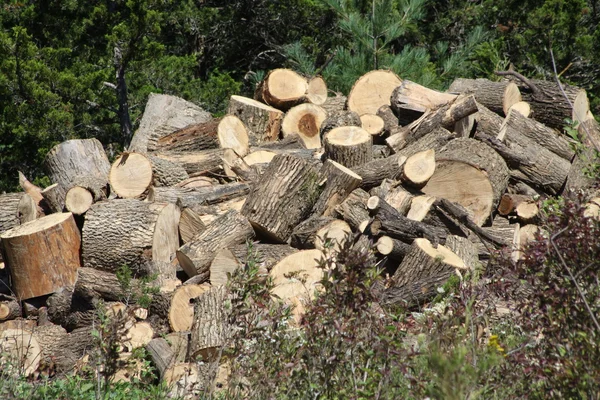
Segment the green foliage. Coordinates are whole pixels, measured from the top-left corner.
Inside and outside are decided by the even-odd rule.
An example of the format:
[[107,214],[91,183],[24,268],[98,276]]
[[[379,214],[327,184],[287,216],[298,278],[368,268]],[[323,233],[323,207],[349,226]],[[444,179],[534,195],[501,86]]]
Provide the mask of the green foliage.
[[158,275],[144,276],[134,280],[133,272],[126,264],[116,270],[116,275],[122,290],[125,294],[125,298],[121,299],[123,301],[128,304],[136,304],[143,308],[148,308],[152,300],[152,295],[157,294],[160,290],[159,286],[153,285]]

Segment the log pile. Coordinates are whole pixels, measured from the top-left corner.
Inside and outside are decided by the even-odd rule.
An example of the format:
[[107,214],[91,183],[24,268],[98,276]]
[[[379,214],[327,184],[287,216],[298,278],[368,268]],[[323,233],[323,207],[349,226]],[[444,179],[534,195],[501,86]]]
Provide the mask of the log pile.
[[[586,92],[569,87],[567,93],[580,109],[568,111],[552,82],[457,80],[445,94],[400,78],[390,71],[371,71],[356,82],[345,103],[341,97],[328,99],[325,83],[320,77],[306,78],[286,69],[273,70],[257,90],[254,99],[232,95],[228,115],[215,120],[193,104],[171,97],[152,96],[132,145],[111,164],[96,139],[71,140],[58,145],[48,153],[45,166],[54,185],[41,190],[22,177],[23,193],[0,194],[0,233],[3,261],[0,275],[12,291],[0,295],[0,353],[27,355],[26,373],[64,373],[82,364],[94,342],[91,332],[100,323],[99,315],[109,315],[118,326],[114,338],[122,349],[119,380],[136,376],[130,357],[134,347],[146,347],[162,378],[174,387],[183,382],[189,390],[207,387],[199,360],[218,363],[219,348],[226,345],[232,331],[226,310],[228,274],[247,263],[250,240],[262,273],[271,275],[276,285],[273,295],[295,306],[294,317],[299,321],[323,274],[318,262],[349,239],[386,260],[388,273],[377,293],[382,304],[399,304],[407,308],[424,305],[451,275],[462,276],[490,256],[490,248],[506,247],[518,259],[523,244],[536,236],[540,200],[571,190],[587,190],[594,185],[582,168],[596,152],[574,153],[571,140],[557,129],[557,118],[570,117],[580,122],[579,131],[588,149],[600,144],[600,129],[582,99]],[[145,295],[149,279],[157,289],[144,309],[135,303]],[[589,214],[598,216],[597,194],[589,205]]]

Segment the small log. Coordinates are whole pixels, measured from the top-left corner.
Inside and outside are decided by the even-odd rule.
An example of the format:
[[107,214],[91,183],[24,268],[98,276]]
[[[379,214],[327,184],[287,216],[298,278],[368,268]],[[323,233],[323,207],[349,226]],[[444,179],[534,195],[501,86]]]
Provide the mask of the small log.
[[430,149],[415,154],[409,157],[406,161],[403,166],[402,180],[409,185],[419,188],[423,187],[433,175],[436,167],[435,154],[435,150]]
[[220,148],[218,149],[212,149],[197,151],[175,152],[167,152],[153,153],[154,156],[169,161],[182,165],[183,167],[190,177],[209,174],[217,174],[222,173],[223,167],[223,163],[222,159],[224,150]]
[[19,225],[21,223],[19,217],[19,206],[21,199],[25,194],[23,193],[7,193],[3,194],[0,194],[0,233]]
[[320,172],[325,180],[325,183],[322,191],[312,210],[312,214],[318,216],[324,215],[328,216],[333,214],[336,206],[343,201],[355,189],[361,184],[362,178],[351,170],[336,162],[331,160],[326,160]]
[[167,160],[148,154],[147,157],[151,164],[153,177],[152,184],[154,186],[172,186],[190,178],[184,167],[179,163]]
[[529,118],[531,114],[531,110],[530,106],[527,102],[521,101],[519,101],[512,105],[505,114],[508,115],[508,112],[512,110],[519,113],[520,114],[525,118]]
[[30,196],[33,201],[35,205],[36,214],[35,219],[44,215],[44,213],[41,204],[43,200],[43,197],[41,193],[42,189],[35,185],[30,182],[21,171],[18,172],[19,178],[19,184],[25,193]]
[[399,240],[386,236],[381,236],[377,241],[375,245],[376,249],[382,256],[386,256],[395,260],[401,261],[404,257],[410,250],[411,246]]
[[145,347],[145,348],[158,372],[161,379],[163,378],[165,372],[173,363],[175,359],[174,351],[166,340],[162,338],[153,338]]
[[170,327],[173,332],[183,332],[188,331],[192,328],[194,317],[194,305],[192,300],[195,299],[211,289],[211,285],[204,283],[206,284],[184,285],[175,290],[172,296],[169,308],[168,318]]
[[393,132],[399,128],[399,122],[397,117],[395,116],[393,111],[390,106],[386,105],[382,105],[378,110],[376,114],[378,116],[383,120],[384,126],[383,131],[383,135],[388,136]]
[[[384,200],[401,214],[407,216],[412,207],[414,196],[400,185],[395,185],[388,190],[383,196]],[[417,220],[419,219],[410,218],[409,219]]]
[[73,179],[74,185],[67,191],[65,199],[65,208],[69,211],[76,215],[82,215],[90,208],[93,203],[106,199],[108,190],[106,181],[100,180],[94,177],[86,176],[76,177]]
[[21,224],[32,221],[41,216],[40,210],[35,201],[31,196],[25,193],[21,198],[18,205],[18,210],[19,220]]
[[334,208],[336,212],[345,222],[346,220],[353,230],[357,230],[360,224],[370,219],[369,214],[366,208],[366,204],[369,198],[369,194],[362,189],[357,189],[352,192],[349,195],[344,201]]
[[412,134],[410,126],[401,127],[397,128],[392,132],[390,132],[390,136],[385,139],[386,145],[396,153],[403,149],[409,142],[409,138]]
[[22,313],[21,306],[19,302],[16,298],[10,296],[0,295],[0,321],[4,321],[11,320],[21,317]]
[[[317,232],[322,231],[328,231],[325,229],[333,224],[336,219],[326,216],[314,216],[302,222],[297,226],[294,229],[290,238],[290,245],[298,249],[310,249],[314,248],[317,240]],[[321,236],[321,238],[321,244],[323,241]]]
[[578,132],[582,145],[575,158],[569,172],[565,187],[565,191],[573,191],[589,189],[595,186],[597,179],[595,172],[596,165],[600,164],[600,157],[597,155],[600,148],[600,125],[591,113],[588,113],[587,118],[578,125]]
[[67,331],[61,326],[50,323],[49,324],[35,327],[32,332],[40,347],[41,351],[39,355],[40,361],[40,369],[42,370],[47,368],[50,369],[55,367],[54,359],[64,350],[60,346],[68,336]]
[[277,155],[272,161],[251,190],[242,209],[242,214],[246,216],[256,231],[278,242],[286,242],[294,227],[307,217],[320,195],[319,175],[315,167],[305,160],[291,155]]
[[250,190],[250,186],[245,183],[228,183],[228,184],[191,188],[163,187],[154,187],[149,189],[147,200],[151,202],[178,204],[182,207],[192,207],[200,205],[211,205],[242,197],[248,194]]
[[154,151],[164,152],[165,151],[182,151],[203,150],[216,148],[220,145],[217,136],[217,128],[222,119],[212,119],[205,122],[197,123],[186,126],[158,139]]
[[383,135],[384,131],[385,124],[382,118],[377,115],[373,114],[364,114],[360,117],[361,121],[361,127],[369,133],[375,139]]
[[437,152],[451,141],[457,138],[456,134],[443,128],[438,128],[429,133],[418,140],[410,143],[395,153],[400,156],[409,157],[420,152],[432,149]]
[[233,149],[238,156],[243,157],[249,153],[249,138],[248,133],[244,124],[237,116],[232,115],[228,115],[223,117],[218,125],[217,132],[219,147],[226,149]]
[[250,143],[257,143],[276,141],[279,135],[284,112],[249,98],[233,95],[230,99],[228,113],[237,117],[244,123],[248,132]]
[[361,127],[362,123],[360,117],[356,112],[350,111],[340,111],[329,115],[323,122],[321,125],[320,134],[321,139],[330,131],[336,128],[346,126],[354,126]]
[[212,287],[194,300],[194,314],[189,349],[191,358],[202,360],[206,362],[215,361],[219,355],[220,351],[226,344],[228,339],[231,334],[228,319],[229,312],[225,305],[227,298],[227,289],[223,286]]
[[509,176],[509,171],[504,160],[490,147],[476,140],[467,138],[458,138],[450,142],[438,152],[435,173],[421,191],[426,194],[438,198],[444,198],[462,205],[467,209],[476,224],[480,226],[487,220],[499,202],[501,196],[508,184]]
[[475,116],[477,113],[468,116],[460,120],[455,124],[454,131],[457,137],[471,137],[473,132],[475,128],[475,123],[476,119]]
[[74,284],[77,276],[77,270],[80,266],[79,252],[81,241],[79,230],[71,213],[53,214],[13,228],[0,235],[5,261],[9,268],[13,281],[13,289],[19,299],[23,300],[48,294],[60,289]]
[[178,97],[170,95],[151,93],[148,98],[140,124],[132,139],[127,151],[141,153],[156,151],[159,139],[174,132],[194,124],[198,124],[207,122],[211,120],[212,116],[197,105]]
[[201,374],[197,363],[176,363],[165,370],[163,380],[166,386],[169,390],[167,394],[168,398],[183,398],[187,395],[195,396],[199,396],[201,392],[200,386],[203,381],[202,374]]
[[108,183],[108,177],[111,166],[100,142],[96,139],[77,139],[66,141],[52,148],[47,154],[44,162],[44,166],[48,174],[51,181],[59,185],[56,189],[56,209],[61,211],[64,207],[64,201],[67,191],[73,184],[74,177],[89,176],[94,177]]
[[298,251],[298,250],[286,244],[275,244],[253,243],[249,246],[248,244],[242,244],[229,247],[230,250],[235,257],[239,261],[241,265],[245,265],[251,261],[259,264],[260,267],[268,271],[281,260],[289,255]]
[[196,275],[206,275],[207,281],[210,264],[217,252],[221,249],[233,244],[241,243],[254,235],[252,227],[246,218],[236,211],[229,211],[207,226],[205,230],[197,235],[189,242],[184,245],[177,250],[177,258],[182,268],[190,278]]
[[[510,99],[516,98],[516,92],[520,93],[518,86],[508,80],[504,80],[497,82],[492,81],[483,78],[473,79],[457,78],[449,87],[448,92],[459,94],[473,94],[476,100],[490,110],[499,115],[504,115],[505,105],[511,104],[511,100],[505,100],[505,98]],[[507,109],[511,106],[505,108]]]
[[306,103],[291,108],[285,115],[282,122],[282,133],[284,137],[296,134],[300,137],[304,144],[305,148],[310,149],[321,148],[320,131],[321,127],[327,116],[327,112],[319,106],[314,104]]
[[190,208],[185,208],[181,211],[181,215],[179,225],[179,233],[183,243],[187,243],[191,241],[193,237],[206,229],[206,225],[202,221],[199,215],[194,211]]
[[353,86],[348,96],[347,103],[348,110],[357,112],[359,116],[366,114],[376,114],[377,110],[383,105],[390,105],[390,98],[395,88],[401,85],[402,81],[396,74],[391,71],[381,70],[375,70],[369,72],[358,79]]
[[328,98],[328,91],[326,83],[324,79],[320,76],[316,76],[308,80],[308,85],[305,97],[308,102],[319,106],[325,104]]
[[389,157],[375,160],[357,166],[353,168],[353,171],[362,178],[361,188],[365,190],[369,190],[381,184],[384,179],[392,179],[392,180],[400,178],[406,158],[404,156],[395,154]]
[[520,223],[524,224],[529,224],[537,222],[539,218],[539,209],[538,205],[534,202],[523,202],[516,207],[515,212],[518,219]]
[[453,235],[448,235],[445,246],[458,256],[469,270],[474,272],[482,269],[482,266],[479,260],[477,245],[467,238],[468,237]]
[[369,191],[370,196],[377,196],[383,198],[391,190],[396,187],[400,184],[400,183],[401,182],[390,179],[384,179],[379,186],[374,188]]
[[391,96],[391,107],[398,116],[408,107],[414,110],[421,110],[421,113],[427,110],[434,110],[454,101],[458,95],[439,92],[425,87],[416,83],[404,79],[401,84],[395,88]]
[[[43,206],[47,213],[56,213],[63,212],[64,208],[64,204],[60,197],[60,188],[58,182],[45,188],[41,193],[44,199]],[[0,227],[0,231],[2,230]]]
[[503,216],[507,216],[515,213],[517,206],[523,203],[532,203],[535,201],[532,197],[527,195],[517,194],[505,193],[502,197],[500,202],[498,206],[498,213]]
[[348,168],[352,168],[367,163],[373,159],[372,146],[372,138],[370,134],[362,128],[345,126],[333,129],[324,136],[324,147],[325,157],[341,164]]
[[138,321],[133,324],[126,332],[125,337],[127,339],[120,344],[124,347],[127,352],[130,352],[138,348],[145,347],[152,339],[154,335],[154,331],[149,323],[144,321]]
[[260,84],[257,99],[263,101],[267,104],[281,110],[286,111],[295,106],[307,101],[305,95],[308,90],[308,81],[303,77],[292,70],[280,68],[280,69],[271,70]]
[[180,214],[179,208],[172,204],[150,203],[132,199],[122,199],[98,203],[94,204],[86,214],[82,235],[82,257],[84,266],[112,272],[123,265],[127,265],[136,274],[146,275],[159,274],[158,282],[174,277],[175,271],[170,265],[171,257],[179,245],[178,229]]
[[194,176],[196,177],[191,177],[184,180],[172,186],[177,187],[187,188],[196,187],[201,187],[210,186],[220,183],[216,179],[204,176]]
[[153,182],[153,176],[152,163],[145,155],[136,153],[124,153],[116,159],[111,168],[109,176],[109,181],[112,191],[122,198],[127,198],[131,199],[143,197]]

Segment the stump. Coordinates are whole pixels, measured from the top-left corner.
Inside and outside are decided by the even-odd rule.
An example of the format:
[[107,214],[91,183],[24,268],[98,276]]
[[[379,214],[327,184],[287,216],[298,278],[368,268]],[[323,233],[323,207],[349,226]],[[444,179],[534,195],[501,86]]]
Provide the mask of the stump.
[[79,252],[81,241],[79,230],[71,213],[62,213],[47,216],[16,227],[0,235],[5,261],[9,267],[13,281],[13,289],[19,299],[23,300],[52,293],[62,288],[72,286],[75,282],[77,275],[77,270],[80,266]]

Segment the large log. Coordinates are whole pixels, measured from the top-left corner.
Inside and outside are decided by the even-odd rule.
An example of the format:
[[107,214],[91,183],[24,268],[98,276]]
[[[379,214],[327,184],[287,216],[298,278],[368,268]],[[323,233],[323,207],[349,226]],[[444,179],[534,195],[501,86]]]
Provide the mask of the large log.
[[190,350],[190,354],[193,359],[199,359],[206,362],[213,361],[218,357],[221,349],[226,345],[227,341],[231,334],[230,325],[228,320],[230,309],[226,306],[227,294],[227,290],[225,286],[217,286],[210,289],[202,294],[195,300],[193,324],[191,328]]
[[279,137],[284,112],[249,98],[233,95],[230,99],[228,110],[228,114],[237,116],[244,124],[248,130],[250,139],[250,143],[255,144],[274,141]]
[[124,199],[103,202],[94,204],[86,214],[83,232],[82,258],[84,266],[112,272],[125,265],[132,269],[134,273],[144,275],[159,274],[159,281],[171,278],[176,271],[168,264],[179,245],[178,227],[180,215],[180,209],[173,204],[155,203],[150,203],[132,199]]
[[249,193],[250,189],[249,185],[245,183],[230,183],[226,184],[193,188],[163,187],[154,187],[149,190],[147,198],[149,202],[157,202],[178,204],[182,207],[193,207],[199,205],[211,205],[242,197]]
[[19,216],[19,204],[22,197],[26,194],[22,193],[6,193],[4,194],[0,194],[0,233],[10,229],[20,224],[21,222]]
[[206,284],[200,284],[184,285],[175,290],[170,300],[168,316],[169,324],[173,332],[181,332],[190,331],[193,325],[194,319],[194,305],[192,301],[208,291],[211,290],[211,285],[204,283]]
[[48,294],[60,289],[74,284],[80,264],[79,252],[81,241],[79,230],[71,213],[50,215],[13,228],[0,235],[4,259],[10,270],[13,282],[13,289],[19,299],[23,300]]
[[301,104],[291,108],[285,115],[282,122],[282,134],[285,137],[295,134],[299,135],[307,149],[321,148],[320,132],[321,126],[327,117],[327,113],[324,109],[317,105],[308,103]]
[[140,198],[145,195],[153,180],[152,164],[146,155],[135,153],[130,153],[126,152],[119,156],[113,163],[110,170],[109,180],[112,191],[118,196],[122,198]]
[[262,100],[267,104],[281,110],[285,111],[299,104],[303,103],[307,100],[305,96],[308,90],[308,81],[303,77],[291,70],[282,68],[271,70],[260,85],[260,89],[258,93],[258,100]]
[[219,147],[219,142],[217,138],[217,128],[222,119],[213,119],[206,122],[196,123],[177,130],[170,134],[159,138],[154,149],[156,151],[182,151],[203,150],[215,148]]
[[599,151],[600,147],[600,125],[591,113],[588,113],[587,118],[578,125],[578,133],[582,144],[579,148],[569,172],[565,187],[565,191],[575,191],[588,189],[594,187],[597,181],[597,167],[600,163]]
[[319,197],[321,190],[319,183],[319,174],[315,167],[307,161],[294,156],[282,154],[275,157],[253,187],[242,209],[242,214],[246,216],[256,231],[278,242],[286,242],[295,226],[307,217]]
[[366,163],[373,160],[372,143],[372,138],[370,134],[362,128],[351,126],[344,126],[330,130],[324,137],[324,147],[325,157],[341,164],[348,168],[352,168]]
[[476,100],[490,110],[499,115],[504,115],[505,106],[508,98],[513,98],[515,91],[519,92],[518,86],[508,80],[504,80],[496,82],[483,78],[473,79],[457,78],[451,85],[448,90],[450,93],[465,94],[473,94]]
[[181,164],[154,156],[149,154],[147,157],[151,163],[153,178],[151,183],[155,186],[173,186],[189,178],[189,176],[185,169]]
[[236,211],[230,211],[220,217],[207,226],[205,230],[201,232],[190,241],[177,250],[177,257],[182,268],[190,278],[196,275],[206,276],[207,281],[210,265],[214,257],[219,250],[230,245],[241,243],[253,236],[254,232],[251,225],[245,217]]
[[349,224],[354,231],[358,230],[360,225],[369,220],[369,212],[367,211],[366,204],[369,198],[369,194],[362,189],[356,189],[341,203],[335,208],[336,214]]
[[51,181],[59,185],[56,189],[57,209],[62,210],[64,206],[64,202],[68,189],[73,186],[75,177],[89,176],[108,183],[108,177],[111,166],[100,142],[96,139],[76,139],[66,141],[52,148],[46,156],[44,163],[45,168]]
[[357,112],[359,116],[365,114],[376,114],[379,108],[383,105],[390,105],[390,100],[393,90],[403,82],[396,74],[391,71],[381,70],[375,70],[369,72],[358,79],[353,86],[348,96],[347,103],[348,110]]
[[194,104],[178,97],[170,95],[150,93],[139,128],[135,133],[127,150],[133,152],[144,153],[157,150],[158,140],[162,137],[193,124],[197,124],[207,122],[212,118],[210,114]]

